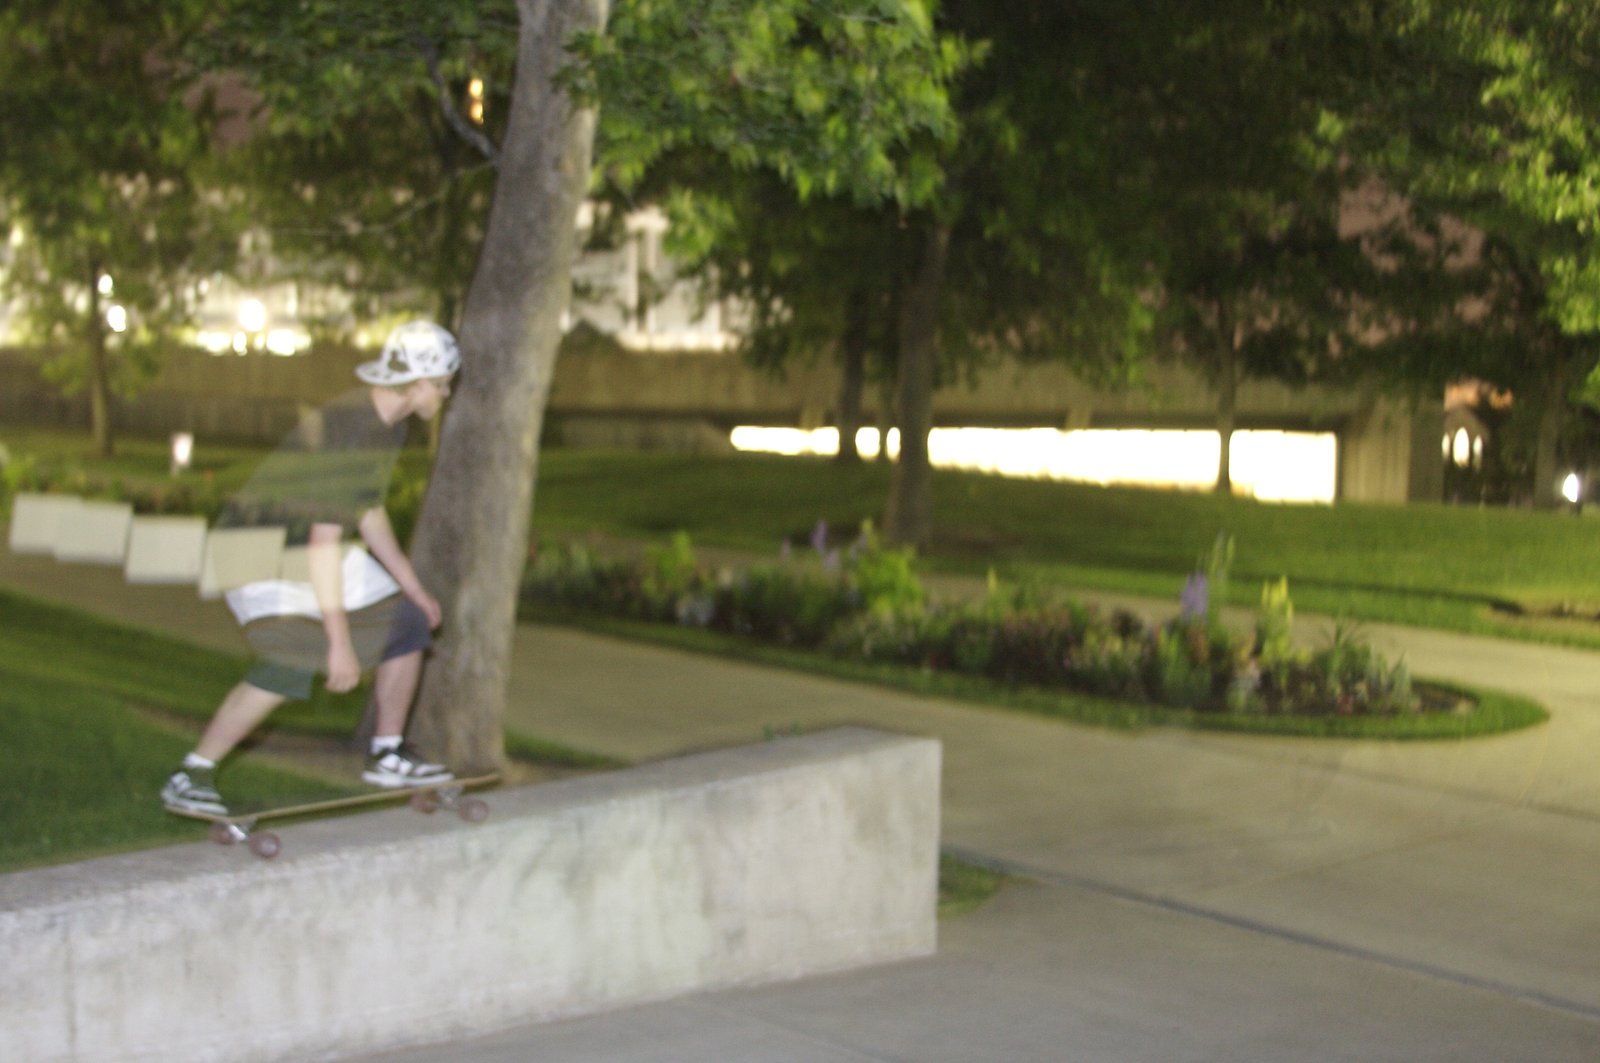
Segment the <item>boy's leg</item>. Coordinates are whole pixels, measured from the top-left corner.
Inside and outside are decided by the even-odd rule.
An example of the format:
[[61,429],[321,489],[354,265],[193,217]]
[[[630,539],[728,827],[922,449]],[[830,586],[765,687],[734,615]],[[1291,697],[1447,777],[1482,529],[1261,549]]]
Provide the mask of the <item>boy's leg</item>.
[[205,731],[194,753],[212,762],[219,762],[252,732],[266,717],[286,700],[285,695],[261,689],[248,682],[241,682],[234,687],[223,700]]
[[268,691],[247,682],[241,682],[232,689],[218,708],[197,747],[168,779],[161,792],[162,799],[170,808],[217,815],[226,814],[227,809],[216,789],[214,775],[217,764],[269,714],[286,699],[285,695]]
[[387,658],[378,666],[374,682],[374,696],[376,703],[375,731],[363,779],[371,784],[388,787],[399,787],[449,781],[453,776],[444,766],[428,762],[403,740],[403,733],[422,671],[423,654],[420,649]]
[[374,681],[374,696],[376,704],[375,737],[398,736],[403,734],[410,709],[421,676],[423,653],[418,650],[382,661],[376,670]]

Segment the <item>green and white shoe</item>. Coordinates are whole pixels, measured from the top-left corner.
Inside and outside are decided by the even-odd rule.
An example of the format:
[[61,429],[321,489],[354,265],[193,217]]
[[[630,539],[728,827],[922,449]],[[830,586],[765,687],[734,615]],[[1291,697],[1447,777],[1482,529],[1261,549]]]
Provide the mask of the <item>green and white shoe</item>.
[[216,815],[227,815],[227,809],[215,787],[214,780],[214,769],[186,767],[179,770],[171,775],[161,791],[161,797],[166,807],[177,810]]
[[455,777],[444,765],[427,762],[410,743],[402,743],[398,748],[369,755],[362,777],[369,784],[392,789],[446,783]]

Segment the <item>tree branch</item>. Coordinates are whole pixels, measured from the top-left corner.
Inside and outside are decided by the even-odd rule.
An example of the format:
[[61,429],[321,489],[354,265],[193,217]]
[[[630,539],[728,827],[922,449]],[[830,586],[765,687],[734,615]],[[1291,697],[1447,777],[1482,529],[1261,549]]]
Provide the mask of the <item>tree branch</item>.
[[432,41],[419,41],[418,45],[427,67],[443,117],[448,126],[493,165],[498,165],[499,150],[492,140],[464,116],[456,107],[442,73],[439,61],[440,49],[437,43]]

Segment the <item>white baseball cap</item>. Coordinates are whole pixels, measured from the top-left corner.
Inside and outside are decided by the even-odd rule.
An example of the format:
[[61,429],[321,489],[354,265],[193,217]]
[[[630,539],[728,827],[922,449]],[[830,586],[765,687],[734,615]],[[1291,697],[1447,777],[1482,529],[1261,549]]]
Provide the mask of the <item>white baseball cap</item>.
[[365,383],[381,386],[399,386],[423,379],[445,377],[454,374],[460,367],[461,359],[457,342],[449,331],[431,321],[417,320],[399,326],[390,333],[377,360],[360,364],[354,372]]

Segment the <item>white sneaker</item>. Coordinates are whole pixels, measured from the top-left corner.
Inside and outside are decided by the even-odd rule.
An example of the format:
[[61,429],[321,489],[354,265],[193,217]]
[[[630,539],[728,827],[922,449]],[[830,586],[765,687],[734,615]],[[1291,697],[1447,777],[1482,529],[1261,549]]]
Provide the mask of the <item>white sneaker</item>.
[[445,766],[425,761],[412,746],[403,742],[398,748],[369,756],[362,777],[365,782],[385,788],[400,788],[449,782],[455,777]]

